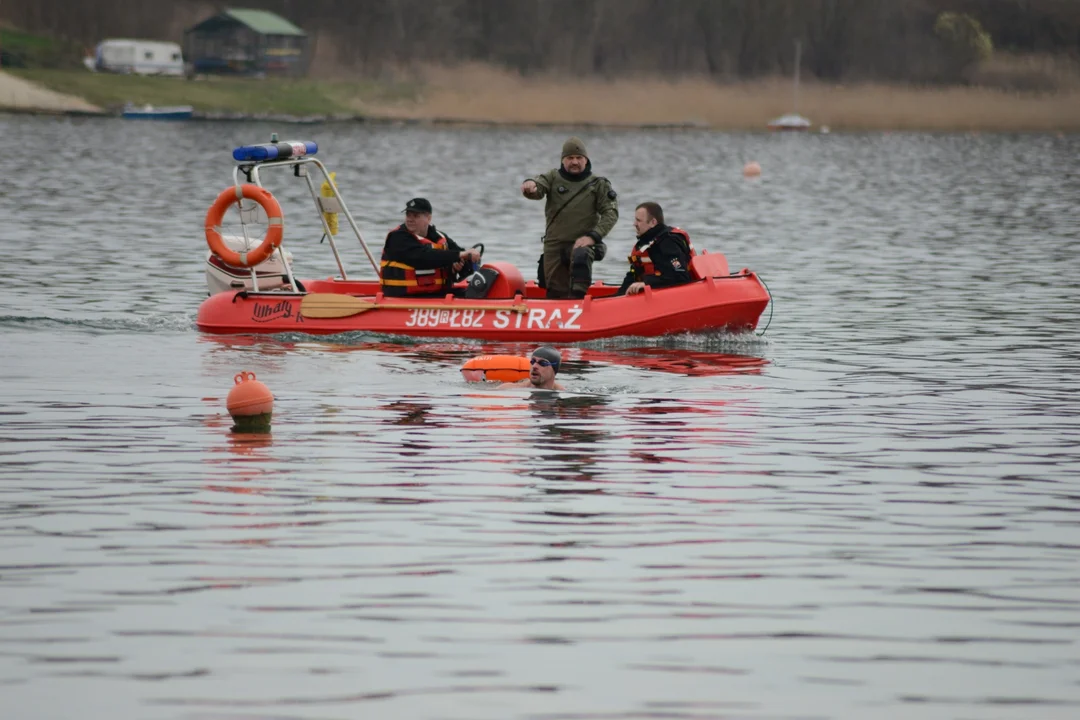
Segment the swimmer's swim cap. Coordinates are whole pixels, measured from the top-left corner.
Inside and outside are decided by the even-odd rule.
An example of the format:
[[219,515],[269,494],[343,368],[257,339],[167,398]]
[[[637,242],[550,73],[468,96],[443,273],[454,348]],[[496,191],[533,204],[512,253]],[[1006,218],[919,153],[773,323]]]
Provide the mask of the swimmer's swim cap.
[[554,371],[557,372],[561,363],[561,354],[553,348],[548,346],[542,346],[533,351],[532,356],[549,361],[552,365]]

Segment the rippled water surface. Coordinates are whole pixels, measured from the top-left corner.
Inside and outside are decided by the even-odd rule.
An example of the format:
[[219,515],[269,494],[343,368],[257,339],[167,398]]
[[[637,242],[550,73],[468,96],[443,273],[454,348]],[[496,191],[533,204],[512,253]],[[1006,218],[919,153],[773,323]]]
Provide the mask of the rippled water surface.
[[[952,718],[1072,718],[1080,715],[1080,282],[1080,137],[906,134],[779,136],[655,131],[583,132],[595,165],[619,190],[622,215],[597,276],[617,283],[631,240],[635,204],[654,199],[703,246],[761,274],[773,292],[775,314],[766,335],[611,341],[567,348],[562,394],[467,385],[457,369],[481,352],[528,352],[528,346],[345,337],[217,338],[199,334],[192,322],[204,294],[202,216],[230,179],[232,146],[284,136],[318,141],[375,252],[409,196],[429,196],[439,228],[531,273],[539,248],[541,206],[518,197],[520,180],[555,165],[563,132],[347,125],[163,124],[0,116],[5,152],[0,179],[0,240],[6,268],[0,296],[0,717],[13,718],[203,719]],[[336,269],[298,180],[268,177],[287,214],[286,241],[301,277],[328,277]],[[253,370],[277,395],[272,436],[234,436],[223,402],[239,371]],[[362,275],[365,258],[357,242],[342,241],[347,267]],[[763,164],[760,180],[741,178],[746,160]]]

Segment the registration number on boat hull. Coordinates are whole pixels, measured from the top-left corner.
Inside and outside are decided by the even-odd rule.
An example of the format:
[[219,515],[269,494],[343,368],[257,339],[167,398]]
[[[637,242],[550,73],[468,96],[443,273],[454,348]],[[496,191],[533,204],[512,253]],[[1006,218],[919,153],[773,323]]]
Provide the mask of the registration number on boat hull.
[[567,308],[531,308],[522,314],[509,310],[485,311],[487,310],[429,308],[411,310],[409,318],[405,323],[405,327],[430,328],[438,327],[445,328],[541,329],[581,329],[578,321],[583,312],[579,305]]

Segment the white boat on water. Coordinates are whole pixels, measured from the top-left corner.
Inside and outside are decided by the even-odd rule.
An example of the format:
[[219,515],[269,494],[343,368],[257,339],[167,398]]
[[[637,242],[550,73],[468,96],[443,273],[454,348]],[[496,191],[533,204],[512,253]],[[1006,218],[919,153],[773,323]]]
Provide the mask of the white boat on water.
[[799,83],[800,79],[801,41],[796,41],[794,84],[794,95],[793,112],[781,116],[770,121],[767,125],[768,129],[774,131],[807,131],[812,125],[811,121],[798,113]]
[[811,122],[806,118],[796,113],[793,113],[784,115],[773,120],[768,123],[768,129],[776,131],[807,131],[811,126]]

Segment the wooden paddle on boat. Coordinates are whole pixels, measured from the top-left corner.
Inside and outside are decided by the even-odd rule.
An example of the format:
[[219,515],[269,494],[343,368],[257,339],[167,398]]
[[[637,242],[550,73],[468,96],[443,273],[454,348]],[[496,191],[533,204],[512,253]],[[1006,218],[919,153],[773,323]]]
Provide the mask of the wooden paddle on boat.
[[498,311],[507,310],[518,313],[524,313],[527,309],[526,304],[463,304],[458,307],[428,303],[378,303],[358,298],[350,295],[334,293],[308,293],[301,301],[301,314],[309,318],[342,318],[378,309],[394,310],[430,309],[441,310],[461,309]]

